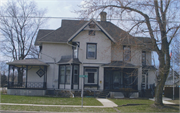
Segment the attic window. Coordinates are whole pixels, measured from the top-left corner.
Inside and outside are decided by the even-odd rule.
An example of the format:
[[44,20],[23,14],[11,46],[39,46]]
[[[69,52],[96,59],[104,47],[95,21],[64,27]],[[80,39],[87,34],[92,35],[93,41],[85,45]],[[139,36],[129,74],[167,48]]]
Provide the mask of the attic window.
[[90,30],[89,33],[90,36],[95,36],[95,31],[94,30]]
[[89,24],[89,28],[95,28],[95,24]]

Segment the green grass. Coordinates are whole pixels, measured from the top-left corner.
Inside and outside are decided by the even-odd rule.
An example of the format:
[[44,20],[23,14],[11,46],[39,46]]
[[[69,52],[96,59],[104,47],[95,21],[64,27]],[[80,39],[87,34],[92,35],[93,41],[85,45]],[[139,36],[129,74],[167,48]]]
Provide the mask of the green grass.
[[[160,109],[159,108],[155,108],[153,105],[154,101],[153,101],[146,99],[109,99],[111,100],[117,104],[118,105],[120,106],[116,108],[121,112],[179,112],[179,106],[167,105],[163,106],[165,107]],[[128,104],[134,104],[134,105],[124,106],[121,105],[126,105]],[[138,105],[135,104],[140,104]]]
[[[167,105],[163,106],[165,107],[160,109],[152,106],[154,102],[155,101],[153,101],[146,99],[109,99],[112,101],[116,103],[120,107],[112,108],[87,108],[75,107],[77,108],[69,107],[53,107],[33,106],[25,106],[15,105],[17,106],[11,105],[1,105],[1,110],[24,111],[40,111],[59,112],[118,112],[116,111],[123,112],[179,112],[179,106]],[[1,95],[1,103],[10,103],[29,104],[35,104],[54,105],[81,105],[81,98],[78,97],[74,98],[65,98],[53,97],[49,97],[43,96],[45,97],[26,96],[5,95],[4,95]],[[84,98],[84,106],[101,106],[102,104],[94,98]],[[135,104],[133,105],[125,106],[128,104]]]
[[95,113],[100,112],[104,113],[107,112],[115,112],[117,111],[112,108],[78,108],[80,107],[76,108],[58,107],[45,107],[29,106],[16,106],[2,105],[1,108],[1,110],[5,110],[16,111],[44,111],[48,112],[46,111],[53,112],[97,112]]
[[[79,97],[71,98],[67,98],[53,97],[41,96],[43,97],[29,96],[24,96],[8,95],[1,95],[1,103],[11,103],[28,104],[36,104],[53,105],[81,105],[81,98]],[[88,106],[102,106],[102,105],[99,101],[94,98],[84,98],[83,101],[83,105]]]

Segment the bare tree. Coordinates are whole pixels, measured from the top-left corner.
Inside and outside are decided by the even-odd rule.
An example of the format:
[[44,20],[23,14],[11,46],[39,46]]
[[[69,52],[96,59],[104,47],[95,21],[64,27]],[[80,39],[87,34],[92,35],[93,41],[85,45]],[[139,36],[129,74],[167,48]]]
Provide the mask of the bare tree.
[[[7,56],[13,59],[14,60],[22,60],[32,53],[32,44],[34,43],[34,39],[41,25],[42,26],[46,20],[42,17],[45,15],[46,10],[39,10],[36,5],[35,2],[31,1],[23,0],[15,0],[17,1],[12,0],[10,1],[9,1],[1,7],[0,14],[0,30],[1,32],[4,36],[1,47],[1,49],[5,56]],[[23,69],[19,68],[18,69],[18,82],[21,86],[23,79]]]
[[154,105],[159,106],[163,106],[162,99],[163,88],[169,72],[170,66],[170,59],[169,52],[170,52],[169,48],[172,41],[178,34],[180,26],[179,22],[177,22],[177,21],[179,17],[179,13],[178,12],[180,7],[179,0],[84,0],[82,5],[80,7],[83,9],[76,12],[80,14],[80,16],[85,18],[90,17],[99,16],[100,12],[104,11],[108,12],[109,18],[117,18],[121,23],[125,23],[125,27],[126,25],[128,29],[129,27],[129,33],[136,35],[140,32],[141,36],[146,36],[150,37],[153,45],[153,50],[157,52],[159,61],[159,73],[157,77],[157,83],[155,92],[155,101]]
[[46,20],[42,17],[45,15],[45,11],[47,10],[39,10],[36,5],[35,2],[31,1],[23,0],[15,0],[17,1],[12,0],[10,1],[9,1],[1,7],[0,16],[0,22],[1,26],[0,27],[1,32],[4,36],[3,44],[1,49],[4,54],[5,55],[16,60],[23,59],[28,55],[31,50],[32,45],[34,42],[34,38],[36,35],[40,26],[42,26],[45,21]]

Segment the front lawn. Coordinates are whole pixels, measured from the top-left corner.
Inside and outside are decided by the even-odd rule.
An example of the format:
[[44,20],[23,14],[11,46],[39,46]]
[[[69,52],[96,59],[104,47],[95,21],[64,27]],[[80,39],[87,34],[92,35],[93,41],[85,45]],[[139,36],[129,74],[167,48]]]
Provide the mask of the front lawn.
[[[32,96],[24,96],[8,95],[1,95],[1,103],[10,103],[27,104],[36,104],[53,105],[81,105],[81,99],[80,97],[70,98],[66,98],[54,97],[40,96],[42,97]],[[88,106],[102,106],[102,104],[97,100],[95,99],[97,98],[84,98],[83,101],[83,105]]]
[[109,99],[118,105],[119,107],[116,108],[121,112],[179,112],[179,106],[169,105],[165,105],[164,108],[158,109],[160,108],[155,108],[153,105],[154,101],[153,101],[146,99]]

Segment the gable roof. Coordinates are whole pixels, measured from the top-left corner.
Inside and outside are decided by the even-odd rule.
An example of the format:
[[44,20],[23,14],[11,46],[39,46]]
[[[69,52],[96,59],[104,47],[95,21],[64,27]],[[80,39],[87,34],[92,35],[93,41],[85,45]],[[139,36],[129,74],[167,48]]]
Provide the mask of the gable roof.
[[44,34],[44,36],[38,35],[37,36],[35,44],[37,45],[41,43],[39,42],[50,42],[59,43],[57,42],[62,43],[66,43],[70,37],[82,27],[87,21],[71,20],[62,20],[62,22],[61,27],[55,30],[50,32],[47,36],[46,34],[46,30],[44,33],[44,30],[40,30],[42,31],[40,32]]
[[138,37],[134,37],[125,31],[118,27],[112,23],[107,21],[96,21],[93,19],[89,20],[91,21],[77,20],[62,20],[62,23],[61,27],[55,30],[39,30],[35,43],[35,45],[41,45],[39,44],[43,42],[54,43],[66,43],[69,41],[70,41],[76,36],[92,21],[96,23],[96,24],[107,37],[113,42],[119,42],[119,41],[123,44],[127,44],[131,45],[132,44],[147,45],[148,43],[151,44],[151,40],[150,38]]
[[102,28],[104,27],[101,27],[101,26],[98,22],[93,19],[92,19],[85,24],[73,35],[68,39],[68,42],[74,40],[72,39],[76,37],[74,36],[77,36],[86,26],[92,22],[94,22],[103,33],[112,41],[115,42],[115,40],[111,37],[112,36],[108,34],[110,33],[106,32],[107,31]]
[[54,31],[56,30],[41,30],[41,28],[38,32],[37,37],[35,41],[35,45],[39,45],[38,40],[48,35],[48,34],[53,32]]

